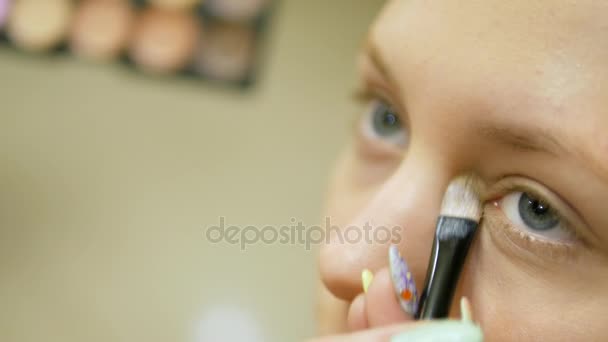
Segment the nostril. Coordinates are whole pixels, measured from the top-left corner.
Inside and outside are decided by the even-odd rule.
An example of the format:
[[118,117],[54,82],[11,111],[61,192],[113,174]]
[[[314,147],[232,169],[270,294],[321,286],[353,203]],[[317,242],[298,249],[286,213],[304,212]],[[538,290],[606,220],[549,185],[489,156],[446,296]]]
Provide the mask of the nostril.
[[353,255],[353,251],[338,245],[326,245],[321,248],[319,263],[319,269],[321,278],[326,288],[335,296],[342,300],[351,301],[359,294],[363,291],[361,276],[361,272],[366,268],[365,264],[361,262],[362,259]]

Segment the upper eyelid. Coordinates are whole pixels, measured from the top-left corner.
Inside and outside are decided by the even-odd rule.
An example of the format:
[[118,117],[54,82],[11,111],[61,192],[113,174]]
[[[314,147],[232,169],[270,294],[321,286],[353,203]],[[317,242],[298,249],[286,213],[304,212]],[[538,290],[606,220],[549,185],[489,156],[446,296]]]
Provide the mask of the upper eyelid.
[[[518,182],[516,179],[500,180],[495,187],[485,197],[485,201],[505,196],[509,193],[516,192],[525,192],[546,202],[554,209],[559,218],[567,221],[571,221],[567,218],[569,209],[564,207],[564,206],[553,198],[551,197],[557,197],[547,194],[531,185],[525,183],[529,183],[529,181],[522,181]],[[565,215],[562,211],[566,211]]]
[[360,64],[359,71],[363,90],[369,91],[386,100],[391,104],[400,112],[407,113],[401,102],[397,101],[398,99],[396,95],[400,93],[400,90],[387,72],[386,65],[382,60],[378,53],[378,49],[372,44],[368,44],[360,56]]
[[358,102],[364,104],[366,104],[371,101],[375,99],[375,94],[369,89],[365,87],[357,87],[353,92],[353,93],[352,97]]
[[581,240],[598,239],[593,230],[589,229],[586,223],[572,207],[558,195],[547,189],[539,189],[545,186],[532,184],[539,183],[520,176],[509,176],[499,181],[488,191],[483,195],[484,202],[502,197],[511,192],[517,191],[526,192],[547,202],[553,209],[562,222],[578,236],[582,238]]
[[[549,256],[551,261],[556,261],[557,256],[566,260],[574,260],[580,255],[581,249],[577,248],[572,244],[555,242],[538,238],[534,238],[529,234],[514,226],[506,217],[504,213],[501,209],[492,205],[488,210],[493,213],[495,212],[498,215],[488,215],[483,220],[483,225],[487,225],[492,239],[504,237],[511,241],[513,247],[517,248],[516,252],[525,254],[530,253],[534,255],[546,257]],[[575,242],[585,245],[585,241],[577,236]],[[500,246],[505,246],[499,241],[495,241]]]
[[367,109],[364,114],[360,115],[356,122],[354,129],[355,134],[357,138],[356,141],[365,142],[364,145],[367,146],[374,146],[374,151],[382,151],[382,155],[389,156],[396,158],[403,158],[404,149],[396,146],[383,140],[373,136],[373,134],[369,134],[365,126],[366,125],[365,120],[369,112]]
[[[511,193],[516,192],[521,193],[525,193],[529,194],[532,198],[539,199],[544,202],[548,204],[551,209],[553,210],[553,214],[556,215],[560,223],[561,228],[559,229],[564,229],[568,231],[578,240],[581,240],[580,235],[577,229],[570,223],[570,219],[563,214],[561,209],[555,207],[558,207],[553,200],[548,200],[546,196],[539,193],[536,189],[526,188],[520,189],[515,189],[509,192]],[[545,243],[558,245],[561,243],[554,243],[550,241],[544,241]],[[538,240],[542,242],[542,239],[538,239]]]
[[389,95],[387,95],[385,91],[376,89],[370,85],[364,85],[356,89],[354,95],[355,99],[365,103],[378,99],[381,100],[394,107],[393,102]]
[[368,64],[378,76],[384,81],[394,85],[394,81],[391,74],[388,63],[386,63],[383,53],[382,48],[377,44],[373,38],[373,35],[369,34],[365,42],[364,47],[361,55],[363,62]]
[[353,96],[357,102],[359,102],[362,104],[367,104],[374,100],[379,100],[384,102],[391,107],[395,111],[404,127],[410,127],[409,122],[409,118],[405,110],[401,108],[388,92],[378,89],[371,85],[367,84],[355,89]]

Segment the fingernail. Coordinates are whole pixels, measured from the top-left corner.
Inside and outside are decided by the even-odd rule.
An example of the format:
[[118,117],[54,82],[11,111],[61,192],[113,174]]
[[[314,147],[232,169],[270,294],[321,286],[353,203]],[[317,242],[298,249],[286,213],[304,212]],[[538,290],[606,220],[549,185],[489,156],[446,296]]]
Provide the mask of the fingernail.
[[362,278],[362,282],[364,293],[367,293],[369,287],[372,282],[374,277],[372,272],[368,269],[364,269],[361,276]]
[[396,245],[391,245],[389,249],[389,264],[392,281],[401,308],[408,314],[413,315],[416,313],[418,305],[418,298],[416,286],[412,275],[406,262],[401,256],[399,251]]
[[476,325],[470,322],[466,322],[451,320],[447,320],[445,321],[438,321],[435,323],[424,324],[418,328],[406,332],[392,337],[390,342],[442,342],[446,341],[455,342],[483,342],[483,334],[480,328]]
[[390,342],[441,342],[445,341],[456,342],[483,342],[483,333],[479,326],[473,322],[472,309],[470,302],[466,297],[462,297],[460,301],[461,317],[461,321],[453,320],[435,321],[431,323],[425,324],[418,328],[392,337]]
[[470,302],[467,297],[462,297],[460,301],[461,316],[461,320],[464,322],[473,322],[472,312],[472,308]]

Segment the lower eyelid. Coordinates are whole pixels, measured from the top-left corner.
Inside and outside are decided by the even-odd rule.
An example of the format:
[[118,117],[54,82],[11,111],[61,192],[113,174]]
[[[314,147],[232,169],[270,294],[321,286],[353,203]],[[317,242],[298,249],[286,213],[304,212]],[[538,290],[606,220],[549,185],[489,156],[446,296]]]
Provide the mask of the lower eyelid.
[[367,122],[369,114],[370,113],[366,112],[357,120],[355,127],[355,139],[361,152],[368,157],[372,157],[384,159],[385,158],[393,159],[398,158],[402,158],[405,151],[404,149],[384,141],[373,136],[373,134],[368,131]]
[[403,150],[393,145],[371,137],[363,131],[360,123],[357,127],[355,134],[355,142],[357,145],[359,151],[366,157],[374,159],[398,159],[402,158],[404,154]]
[[[563,221],[567,222],[569,226],[574,226],[578,227],[587,225],[579,219],[580,216],[568,205],[564,203],[565,201],[547,189],[544,190],[537,185],[538,181],[528,179],[528,178],[516,174],[514,175],[503,176],[503,179],[499,181],[499,183],[487,197],[486,201],[491,202],[497,201],[505,196],[504,194],[515,191],[526,192],[534,196],[545,200],[558,214]],[[580,231],[577,230],[577,236]]]
[[581,246],[577,242],[567,243],[562,243],[546,241],[535,237],[525,232],[509,223],[501,209],[496,206],[492,203],[485,205],[482,227],[488,229],[493,239],[499,247],[503,248],[508,253],[524,257],[533,257],[548,261],[555,262],[571,261],[578,258]]

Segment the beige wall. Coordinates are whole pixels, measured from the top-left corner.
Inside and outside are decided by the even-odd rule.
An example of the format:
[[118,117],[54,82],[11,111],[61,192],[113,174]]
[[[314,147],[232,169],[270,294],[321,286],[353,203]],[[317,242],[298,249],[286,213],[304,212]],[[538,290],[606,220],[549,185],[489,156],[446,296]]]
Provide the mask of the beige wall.
[[291,217],[309,224],[318,221],[327,169],[348,133],[358,109],[349,97],[355,83],[354,52],[381,1],[323,0],[293,0],[282,3],[275,22],[260,86],[249,94],[241,94],[186,80],[167,81],[138,76],[117,65],[91,65],[68,58],[36,58],[0,48],[0,340],[4,342],[41,341],[195,341],[197,322],[207,313],[226,304],[254,315],[266,341],[295,341],[313,334],[314,254],[297,245],[255,245],[242,252],[236,246],[206,242],[204,229],[224,216],[230,225],[289,225]]

